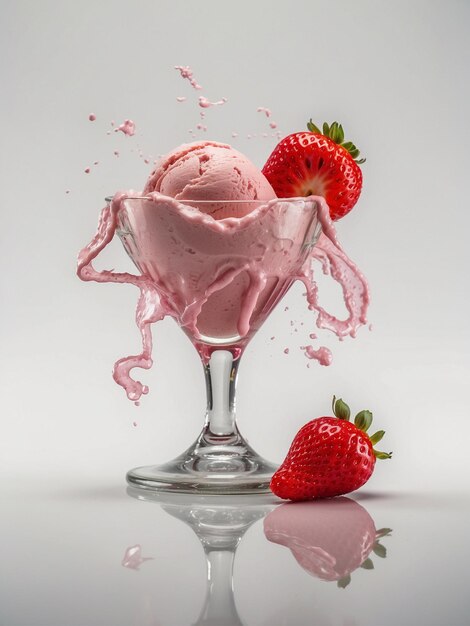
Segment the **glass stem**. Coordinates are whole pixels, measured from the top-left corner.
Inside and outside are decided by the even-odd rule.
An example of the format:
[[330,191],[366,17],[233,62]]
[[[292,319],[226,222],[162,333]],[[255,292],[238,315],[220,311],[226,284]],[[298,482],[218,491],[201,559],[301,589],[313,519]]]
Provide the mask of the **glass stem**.
[[221,349],[213,352],[208,364],[204,366],[206,380],[207,402],[206,424],[211,434],[226,437],[236,433],[235,414],[235,399],[237,374],[240,358],[235,359],[230,351]]

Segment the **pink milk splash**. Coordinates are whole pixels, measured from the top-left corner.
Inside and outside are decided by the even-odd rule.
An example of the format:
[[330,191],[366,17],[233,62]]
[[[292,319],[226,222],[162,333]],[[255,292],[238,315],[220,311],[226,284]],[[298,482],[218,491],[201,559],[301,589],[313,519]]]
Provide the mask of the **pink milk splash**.
[[[369,294],[366,279],[340,247],[324,198],[277,199],[259,203],[255,209],[242,217],[218,220],[200,211],[189,201],[185,204],[156,192],[145,194],[119,192],[102,211],[97,232],[93,239],[79,254],[77,273],[82,280],[133,284],[141,290],[136,311],[136,323],[141,333],[142,348],[139,354],[121,358],[114,366],[113,377],[125,390],[129,399],[136,402],[149,388],[131,377],[131,370],[136,367],[148,369],[152,366],[152,343],[151,324],[170,315],[189,336],[204,360],[208,361],[213,350],[222,347],[232,351],[235,357],[240,354],[248,342],[296,279],[304,282],[309,309],[317,313],[317,328],[330,330],[340,338],[356,335],[358,327],[366,323]],[[325,272],[341,285],[348,314],[347,318],[342,320],[327,312],[320,304],[312,267],[312,260],[319,260]],[[93,266],[94,260],[113,238],[116,232],[141,274],[117,273],[109,270],[97,271]],[[304,346],[306,356],[328,366],[332,362],[329,349]],[[306,247],[297,230],[299,224],[304,231],[314,227],[316,244]],[[316,223],[310,227],[311,212],[301,210],[305,203],[316,204]],[[295,222],[288,217],[296,212]]]

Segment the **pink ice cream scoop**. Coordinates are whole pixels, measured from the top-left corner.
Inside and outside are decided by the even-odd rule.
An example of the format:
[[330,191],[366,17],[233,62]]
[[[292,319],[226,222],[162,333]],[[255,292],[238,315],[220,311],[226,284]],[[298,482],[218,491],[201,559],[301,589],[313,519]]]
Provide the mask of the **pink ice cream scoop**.
[[[249,159],[229,145],[210,141],[202,141],[182,145],[167,155],[151,174],[144,189],[145,194],[157,192],[189,204],[193,201],[198,201],[194,206],[204,213],[209,214],[217,220],[233,217],[242,218],[257,207],[249,201],[268,201],[274,199],[276,195],[269,182],[261,172]],[[228,201],[221,205],[220,200]]]

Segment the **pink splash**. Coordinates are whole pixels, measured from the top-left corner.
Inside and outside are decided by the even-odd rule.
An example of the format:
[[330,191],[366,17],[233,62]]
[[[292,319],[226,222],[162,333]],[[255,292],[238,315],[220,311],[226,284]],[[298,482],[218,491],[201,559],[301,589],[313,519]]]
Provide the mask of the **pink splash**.
[[[258,112],[264,113],[267,118],[270,119],[272,115],[272,114],[271,110],[265,107],[259,107],[258,106],[257,111]],[[276,129],[278,125],[277,124],[276,122],[271,120],[269,123],[270,128],[272,129]],[[263,134],[263,137],[268,135],[267,134]]]
[[217,101],[211,101],[204,96],[200,96],[198,102],[200,107],[204,108],[208,108],[216,106],[221,106],[225,104],[228,100],[224,97]]
[[289,348],[285,348],[283,352],[284,352],[284,354],[288,355],[290,351],[290,350]]
[[88,174],[91,172],[91,168],[90,167],[86,167],[84,170],[85,173]]
[[120,131],[121,132],[127,136],[132,136],[135,134],[135,130],[136,128],[135,124],[132,120],[126,119],[123,123],[116,128],[115,131],[116,132]]
[[191,85],[193,88],[198,90],[202,89],[202,86],[198,84],[194,77],[192,69],[188,66],[175,66],[175,69],[179,71],[182,78],[188,80]]
[[[281,200],[273,200],[241,218],[218,220],[155,192],[143,197],[135,192],[116,194],[111,203],[103,209],[95,237],[79,254],[77,272],[81,280],[133,284],[141,290],[136,312],[136,323],[141,333],[142,349],[139,355],[124,357],[115,364],[113,374],[115,381],[125,389],[129,399],[135,401],[148,392],[148,387],[130,377],[130,371],[137,367],[149,370],[152,364],[152,345],[151,324],[162,319],[167,315],[173,317],[192,339],[198,349],[204,346],[202,337],[231,337],[238,333],[240,340],[237,346],[246,344],[271,310],[263,304],[268,296],[265,291],[292,280],[292,265],[302,244],[296,231],[289,232],[288,247],[282,229],[273,245],[273,224],[284,224],[285,203]],[[365,324],[369,295],[365,278],[340,247],[325,201],[320,197],[310,197],[317,205],[317,216],[323,232],[311,249],[294,279],[304,282],[309,309],[317,313],[317,326],[335,333],[340,339],[348,335],[354,337],[359,326]],[[118,228],[125,247],[137,261],[142,275],[94,270],[93,261],[112,239]],[[314,279],[312,260],[319,260],[324,268],[342,287],[348,317],[342,320],[329,313],[319,304],[317,286]],[[225,289],[229,289],[232,301],[240,302],[239,308],[224,317],[219,305],[204,307],[212,297],[216,301]],[[330,365],[332,357],[329,349],[306,346],[302,348],[309,359],[315,359],[322,365]],[[124,202],[131,197],[134,208],[129,215]],[[248,289],[239,281],[244,272],[247,277]],[[261,245],[264,255],[255,258],[254,252]],[[192,244],[189,249],[186,241],[187,233],[191,233]],[[206,250],[207,245],[216,246],[217,252]],[[169,232],[178,232],[180,237],[168,236]],[[179,280],[188,275],[192,280]]]
[[152,345],[151,324],[165,317],[165,312],[160,303],[160,299],[154,282],[146,276],[139,276],[126,273],[116,273],[107,270],[98,271],[93,268],[92,261],[108,244],[113,239],[117,226],[117,212],[120,206],[120,201],[126,194],[117,194],[110,205],[106,206],[102,211],[96,235],[88,245],[79,253],[77,269],[78,276],[84,281],[111,282],[133,284],[140,289],[140,296],[137,307],[136,316],[136,323],[141,333],[142,345],[142,350],[140,354],[122,358],[115,363],[113,374],[114,380],[125,389],[129,400],[138,401],[142,395],[148,393],[148,387],[130,377],[129,372],[135,367],[149,370],[153,363],[151,355]]
[[333,357],[331,351],[325,347],[321,347],[316,350],[311,346],[302,346],[301,349],[304,350],[306,356],[310,359],[314,359],[318,361],[320,365],[327,366],[331,365]]
[[96,115],[94,113],[90,113],[88,117],[88,120],[92,122],[96,120]]

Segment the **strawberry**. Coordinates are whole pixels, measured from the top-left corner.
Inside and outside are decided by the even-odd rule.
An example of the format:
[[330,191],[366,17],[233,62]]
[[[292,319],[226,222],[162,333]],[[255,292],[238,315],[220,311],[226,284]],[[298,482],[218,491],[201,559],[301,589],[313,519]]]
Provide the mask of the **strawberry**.
[[382,439],[385,431],[378,431],[370,437],[366,434],[372,422],[372,413],[366,410],[359,412],[354,419],[354,424],[349,421],[350,409],[346,403],[333,397],[333,410],[335,417],[324,416],[313,420],[303,426],[294,438],[285,460],[273,476],[270,485],[272,492],[283,499],[298,500],[336,496],[354,491],[367,482],[373,472],[376,458],[382,459],[391,458],[391,454],[374,450],[373,446]]
[[375,568],[370,557],[371,552],[382,558],[386,558],[386,548],[378,541],[383,537],[389,535],[392,531],[386,527],[377,531],[374,522],[367,510],[355,501],[345,497],[335,499],[312,502],[285,503],[275,509],[264,519],[264,534],[269,541],[288,547],[301,567],[310,574],[325,581],[337,581],[338,587],[345,588],[351,580],[351,573],[359,567],[369,570]]
[[262,171],[279,197],[297,197],[315,195],[323,196],[330,209],[330,215],[333,220],[338,220],[349,212],[357,202],[362,188],[362,173],[359,165],[366,159],[358,159],[359,151],[353,143],[344,141],[344,132],[342,126],[336,122],[323,124],[323,133],[311,120],[307,125],[309,132],[301,132],[290,135],[281,140],[269,157]]

